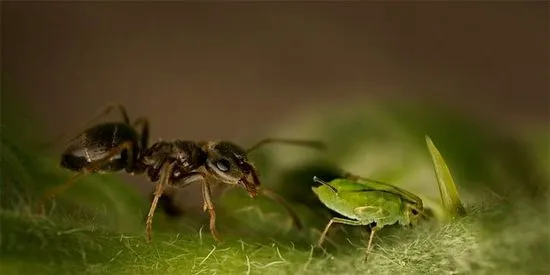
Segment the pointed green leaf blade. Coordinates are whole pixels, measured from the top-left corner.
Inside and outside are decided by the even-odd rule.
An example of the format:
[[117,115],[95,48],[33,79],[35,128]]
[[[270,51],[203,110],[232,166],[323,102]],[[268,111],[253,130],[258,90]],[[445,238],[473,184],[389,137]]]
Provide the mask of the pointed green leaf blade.
[[431,137],[426,136],[427,146],[431,155],[437,180],[443,205],[447,212],[452,217],[461,216],[466,214],[465,209],[462,204],[457,189],[450,171],[443,157],[430,138]]

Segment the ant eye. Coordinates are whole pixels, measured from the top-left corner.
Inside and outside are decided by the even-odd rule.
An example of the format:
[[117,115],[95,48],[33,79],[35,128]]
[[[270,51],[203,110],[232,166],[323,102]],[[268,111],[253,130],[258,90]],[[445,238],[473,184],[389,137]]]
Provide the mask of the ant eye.
[[216,166],[220,171],[225,172],[229,171],[230,167],[230,162],[226,159],[221,159],[216,162]]

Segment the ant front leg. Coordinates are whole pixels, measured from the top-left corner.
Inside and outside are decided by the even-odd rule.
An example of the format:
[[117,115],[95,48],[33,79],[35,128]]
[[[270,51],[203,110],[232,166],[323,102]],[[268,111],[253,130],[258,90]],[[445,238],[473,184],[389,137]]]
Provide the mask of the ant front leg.
[[152,222],[153,218],[159,199],[162,195],[165,187],[168,183],[172,174],[173,169],[176,163],[173,162],[168,165],[164,164],[161,171],[159,181],[157,182],[153,200],[151,204],[149,212],[147,216],[146,224],[147,242],[150,242],[152,238]]
[[205,208],[209,210],[210,218],[210,225],[209,223],[211,233],[214,238],[217,242],[221,242],[222,240],[216,228],[216,215],[214,205],[212,201],[211,189],[210,186],[209,181],[205,180],[202,185],[202,190],[204,202],[203,208]]
[[[127,150],[129,158],[132,158],[138,152],[133,152],[133,141],[128,141],[122,143],[118,146],[110,150],[107,155],[95,161],[91,162],[79,172],[78,172],[67,180],[64,184],[55,187],[48,191],[44,194],[42,199],[38,203],[40,213],[44,212],[43,204],[43,200],[48,199],[52,199],[67,189],[75,183],[77,179],[86,175],[94,172],[99,169],[106,164],[110,162],[112,158],[122,153],[122,151]],[[129,163],[133,161],[130,159]]]

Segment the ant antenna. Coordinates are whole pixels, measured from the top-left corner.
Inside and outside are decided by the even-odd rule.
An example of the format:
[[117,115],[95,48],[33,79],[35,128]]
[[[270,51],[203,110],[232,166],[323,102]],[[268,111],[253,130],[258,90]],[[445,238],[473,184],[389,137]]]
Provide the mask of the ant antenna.
[[294,139],[274,138],[269,138],[261,140],[247,150],[247,154],[267,144],[273,143],[277,143],[291,145],[299,146],[308,147],[320,150],[322,150],[326,149],[326,145],[323,142],[314,140],[302,140]]
[[269,198],[270,198],[283,206],[287,212],[291,217],[292,221],[294,224],[298,229],[302,229],[304,227],[303,226],[295,212],[294,212],[286,201],[279,195],[270,189],[264,188],[261,189],[262,194]]

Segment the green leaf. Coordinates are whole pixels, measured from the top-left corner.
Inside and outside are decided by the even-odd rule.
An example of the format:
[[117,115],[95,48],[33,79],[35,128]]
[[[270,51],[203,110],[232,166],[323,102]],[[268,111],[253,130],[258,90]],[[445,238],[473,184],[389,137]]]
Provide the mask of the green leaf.
[[[550,274],[547,260],[550,256],[547,231],[548,215],[546,200],[536,201],[525,193],[513,192],[513,204],[501,205],[499,201],[488,201],[480,189],[489,186],[501,195],[504,186],[516,186],[519,181],[527,188],[548,183],[523,178],[532,172],[524,168],[541,167],[545,169],[547,139],[541,141],[541,147],[533,148],[539,158],[518,163],[517,154],[505,154],[511,146],[490,146],[502,138],[485,127],[489,139],[467,124],[426,108],[403,113],[394,125],[383,117],[363,115],[371,107],[362,105],[346,117],[340,117],[329,110],[325,117],[307,124],[288,123],[284,126],[297,125],[302,138],[323,138],[335,146],[325,158],[316,152],[283,147],[258,151],[255,158],[267,187],[274,187],[294,204],[304,224],[304,230],[294,230],[283,208],[261,195],[251,200],[244,191],[237,189],[224,195],[217,204],[218,222],[224,243],[216,244],[208,232],[208,213],[187,211],[184,217],[174,220],[158,212],[153,223],[154,237],[150,244],[144,240],[144,218],[150,202],[113,175],[94,175],[83,179],[57,198],[47,216],[37,218],[26,210],[43,191],[61,183],[73,174],[58,168],[58,152],[38,145],[44,136],[40,121],[26,112],[24,103],[14,104],[15,91],[8,95],[3,80],[1,105],[2,117],[0,132],[0,256],[0,274],[321,274],[384,274],[389,270],[398,274],[489,273],[514,274]],[[461,190],[468,190],[468,216],[440,225],[427,224],[407,230],[389,227],[377,234],[374,242],[380,249],[364,264],[364,251],[368,237],[363,227],[342,226],[327,237],[327,242],[334,245],[324,253],[315,253],[312,248],[331,215],[310,190],[313,174],[329,181],[340,176],[339,167],[344,164],[378,180],[399,184],[407,189],[431,198],[420,183],[428,182],[423,172],[426,167],[431,171],[431,165],[424,156],[423,133],[431,133],[455,173],[461,175]],[[504,160],[503,175],[498,177],[487,169],[493,160]],[[296,137],[296,130],[277,135]],[[190,196],[201,195],[190,190],[183,190]],[[435,185],[430,187],[438,198]],[[454,141],[456,136],[462,136],[459,142]],[[423,116],[414,115],[426,110]],[[347,104],[342,109],[351,109]],[[533,160],[537,165],[528,165]]]
[[426,140],[427,146],[431,155],[437,180],[443,205],[446,210],[451,217],[462,216],[466,214],[465,209],[461,203],[459,194],[450,171],[443,157],[439,151],[430,138],[431,137],[426,136]]

